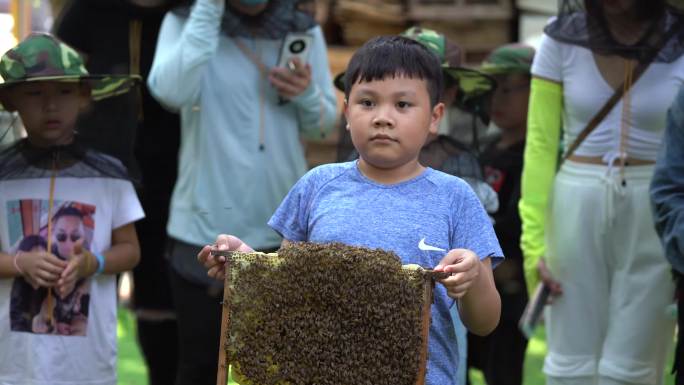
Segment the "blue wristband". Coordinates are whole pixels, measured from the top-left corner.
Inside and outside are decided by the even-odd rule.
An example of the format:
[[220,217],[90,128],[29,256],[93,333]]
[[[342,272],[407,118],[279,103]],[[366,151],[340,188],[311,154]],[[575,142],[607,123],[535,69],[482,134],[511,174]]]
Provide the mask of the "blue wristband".
[[100,253],[94,253],[95,258],[96,257],[98,264],[97,271],[96,269],[95,275],[98,275],[102,273],[104,269],[105,259],[104,255]]

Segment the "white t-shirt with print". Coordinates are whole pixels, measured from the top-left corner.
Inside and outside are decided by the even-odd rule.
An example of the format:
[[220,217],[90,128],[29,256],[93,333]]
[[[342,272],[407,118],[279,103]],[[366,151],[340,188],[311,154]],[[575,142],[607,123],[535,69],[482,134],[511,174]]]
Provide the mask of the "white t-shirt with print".
[[[53,298],[56,326],[49,332],[36,326],[38,306],[46,309],[47,300],[36,300],[37,294],[22,295],[32,290],[22,278],[0,279],[0,384],[5,385],[112,385],[116,385],[117,317],[116,281],[114,275],[97,275],[77,285],[73,295],[64,300]],[[145,215],[131,183],[125,180],[108,178],[57,178],[55,184],[51,234],[53,254],[59,255],[61,244],[81,238],[85,246],[94,253],[102,253],[111,247],[112,230],[140,219]],[[17,250],[28,245],[44,248],[47,236],[47,219],[50,178],[39,179],[9,180],[0,182],[0,246],[3,252],[14,255]],[[70,211],[74,219],[74,209],[82,215],[77,226],[61,228],[55,213]],[[29,302],[24,297],[32,298]]]

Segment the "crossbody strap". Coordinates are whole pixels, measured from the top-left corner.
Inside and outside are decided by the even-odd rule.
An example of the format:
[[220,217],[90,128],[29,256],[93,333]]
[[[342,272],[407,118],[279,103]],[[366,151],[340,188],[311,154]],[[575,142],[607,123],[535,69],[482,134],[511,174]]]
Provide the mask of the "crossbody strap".
[[631,81],[620,85],[597,113],[592,118],[570,146],[561,160],[561,164],[570,157],[586,138],[598,125],[607,115],[622,97],[638,80],[655,58],[662,48],[673,35],[679,31],[684,24],[679,20],[660,40],[651,54],[634,69],[633,75]]

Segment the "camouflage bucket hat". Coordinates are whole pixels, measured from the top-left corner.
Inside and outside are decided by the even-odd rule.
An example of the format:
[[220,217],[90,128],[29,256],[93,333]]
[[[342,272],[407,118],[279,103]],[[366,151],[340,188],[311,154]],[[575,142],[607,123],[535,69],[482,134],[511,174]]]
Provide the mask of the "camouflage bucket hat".
[[489,75],[500,75],[514,73],[530,74],[532,63],[535,53],[534,47],[522,44],[508,44],[497,48],[489,54],[478,70]]
[[35,33],[30,35],[16,46],[5,53],[0,59],[0,90],[21,83],[43,81],[85,81],[90,84],[93,99],[98,100],[117,95],[127,92],[141,80],[140,76],[132,75],[92,75],[86,70],[83,59],[79,53],[50,34],[40,33]]
[[[442,68],[445,75],[455,81],[459,88],[462,98],[466,99],[486,94],[495,88],[495,80],[486,74],[481,73],[475,70],[461,67],[462,53],[460,47],[447,39],[445,35],[433,30],[419,27],[411,27],[400,35],[417,41],[424,45],[437,56],[442,64]],[[339,90],[344,91],[344,72],[335,76],[334,83]]]

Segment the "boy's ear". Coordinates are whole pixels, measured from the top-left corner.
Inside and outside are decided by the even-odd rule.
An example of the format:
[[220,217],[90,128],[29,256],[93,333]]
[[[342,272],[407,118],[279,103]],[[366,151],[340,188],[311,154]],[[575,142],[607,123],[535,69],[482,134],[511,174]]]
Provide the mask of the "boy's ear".
[[444,103],[440,102],[435,105],[432,110],[429,132],[436,135],[438,133],[439,127],[440,122],[443,117],[444,113],[444,109],[445,107]]

